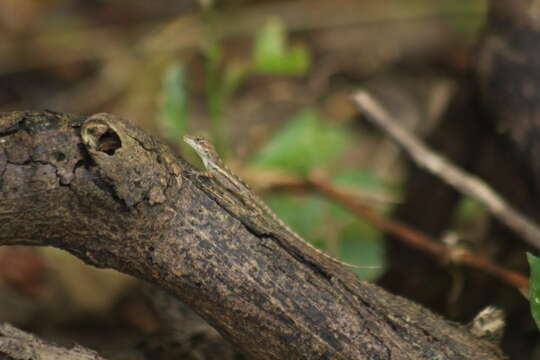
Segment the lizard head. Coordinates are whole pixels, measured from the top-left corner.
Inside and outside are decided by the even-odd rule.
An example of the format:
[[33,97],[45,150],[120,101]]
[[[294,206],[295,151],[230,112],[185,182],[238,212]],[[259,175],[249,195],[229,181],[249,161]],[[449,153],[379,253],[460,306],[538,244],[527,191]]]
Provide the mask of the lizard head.
[[206,139],[200,136],[195,136],[185,135],[183,138],[184,141],[194,149],[203,161],[206,167],[210,163],[215,162],[219,157],[213,145]]

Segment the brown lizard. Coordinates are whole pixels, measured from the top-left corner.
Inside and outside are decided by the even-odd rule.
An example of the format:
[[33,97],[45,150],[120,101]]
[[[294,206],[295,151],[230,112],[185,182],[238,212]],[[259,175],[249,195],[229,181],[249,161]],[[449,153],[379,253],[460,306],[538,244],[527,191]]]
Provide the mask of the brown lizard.
[[336,263],[349,267],[363,269],[378,269],[378,266],[359,266],[342,261],[335,258],[312,245],[295,232],[287,225],[251,190],[249,186],[245,183],[228,168],[223,162],[212,144],[204,138],[199,136],[186,136],[182,139],[194,149],[202,160],[207,171],[204,175],[214,178],[225,188],[237,196],[247,205],[259,210],[263,215],[266,214],[283,228],[293,237],[319,254],[327,258]]

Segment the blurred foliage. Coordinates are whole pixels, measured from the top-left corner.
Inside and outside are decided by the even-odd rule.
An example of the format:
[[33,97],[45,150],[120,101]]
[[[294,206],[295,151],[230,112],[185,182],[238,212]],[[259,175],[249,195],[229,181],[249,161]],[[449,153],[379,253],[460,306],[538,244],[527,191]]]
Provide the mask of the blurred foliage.
[[373,172],[368,170],[348,169],[343,169],[334,175],[333,179],[334,184],[345,187],[349,187],[361,189],[365,191],[370,191],[395,192],[401,190],[399,185],[388,182],[386,179],[382,178]]
[[[203,48],[204,59],[204,74],[207,112],[210,123],[210,130],[212,141],[220,153],[226,153],[228,149],[222,136],[223,132],[223,109],[229,99],[249,75],[265,74],[289,76],[305,74],[309,67],[310,62],[308,49],[300,45],[288,49],[286,30],[283,22],[276,18],[271,18],[257,33],[254,40],[252,59],[248,62],[233,60],[225,61],[223,56],[222,45],[218,40],[215,28],[215,20],[218,15],[211,2],[204,6],[203,16],[206,27],[206,44]],[[167,138],[178,138],[186,127],[186,107],[188,92],[185,83],[182,67],[174,62],[166,71],[165,80],[162,85],[165,101],[160,111],[159,120]],[[173,124],[175,117],[179,124]]]
[[450,16],[446,17],[446,21],[452,31],[460,37],[462,41],[471,44],[476,40],[479,32],[485,20],[485,14],[487,11],[487,0],[474,0],[470,1],[459,1],[461,2],[445,1],[441,2],[441,11],[453,14],[457,14],[457,16]]
[[[320,195],[311,193],[300,196],[291,196],[287,194],[274,193],[264,197],[267,203],[292,229],[300,234],[305,239],[326,252],[344,261],[361,266],[379,266],[383,264],[384,247],[380,239],[381,234],[370,225],[359,219],[354,215]],[[384,270],[380,269],[350,269],[362,278],[367,280],[376,278]],[[328,239],[332,239],[332,243],[328,244]]]
[[455,228],[467,229],[473,224],[477,224],[481,219],[487,215],[487,211],[484,206],[475,200],[464,196],[459,202],[454,211],[452,222],[452,226]]
[[[346,184],[353,188],[364,189],[369,188],[384,191],[389,190],[382,181],[371,173],[347,169],[338,173],[333,168],[338,158],[342,156],[350,141],[350,136],[344,128],[323,120],[315,109],[309,108],[300,112],[274,133],[262,149],[255,155],[250,164],[255,167],[273,168],[305,176],[315,169],[325,169],[328,173],[334,172],[333,180],[339,183]],[[293,197],[276,194],[267,197],[268,204],[288,224],[304,238],[325,250],[334,250],[337,257],[356,265],[381,265],[383,261],[382,243],[379,241],[380,233],[351,213],[316,194],[310,193]],[[382,270],[375,269],[354,269],[358,275],[365,279],[374,279]],[[332,249],[323,241],[332,237],[336,242]]]
[[223,60],[223,55],[221,45],[218,40],[215,28],[215,18],[217,15],[213,7],[213,2],[205,2],[203,9],[203,17],[205,25],[206,35],[205,45],[202,50],[204,55],[204,77],[207,111],[210,122],[210,128],[214,145],[222,153],[226,150],[222,138],[222,127],[221,120],[224,103],[224,83],[220,69],[221,64]]
[[381,268],[373,269],[351,269],[363,279],[368,280],[374,280],[384,273],[385,244],[382,240],[382,234],[374,228],[371,224],[361,220],[356,217],[348,226],[343,228],[340,234],[340,258],[344,261],[358,265],[365,266],[378,266]]
[[485,208],[477,201],[468,197],[463,197],[460,202],[456,209],[456,213],[455,216],[457,221],[465,221],[472,218],[472,219],[476,218],[481,215],[485,212]]
[[305,47],[300,45],[287,49],[287,41],[285,25],[279,18],[271,18],[263,27],[258,30],[255,39],[252,71],[257,73],[279,75],[304,75],[309,68],[310,62],[310,57],[309,53]]
[[305,177],[313,168],[328,168],[341,154],[348,145],[350,137],[346,129],[332,124],[323,120],[315,109],[309,108],[297,114],[291,119],[277,132],[272,137],[251,161],[251,165],[258,167],[279,168]]
[[188,112],[186,90],[186,80],[184,67],[179,61],[170,65],[166,70],[162,82],[162,97],[161,106],[159,114],[159,123],[163,129],[162,133],[165,138],[171,142],[176,141],[185,133]]
[[529,300],[532,314],[537,326],[540,330],[540,258],[535,256],[531,253],[527,253],[527,256],[530,267],[530,279]]

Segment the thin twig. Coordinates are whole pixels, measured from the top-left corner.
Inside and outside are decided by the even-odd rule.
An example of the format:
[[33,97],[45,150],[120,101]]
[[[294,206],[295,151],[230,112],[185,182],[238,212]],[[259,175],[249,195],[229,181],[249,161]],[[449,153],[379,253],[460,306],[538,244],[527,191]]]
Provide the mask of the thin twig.
[[326,196],[340,203],[355,213],[368,221],[381,230],[396,236],[396,238],[409,246],[431,254],[438,258],[471,267],[492,275],[512,286],[517,288],[521,293],[527,293],[529,282],[525,276],[517,272],[507,269],[492,262],[483,256],[475,255],[465,249],[447,246],[441,243],[436,241],[427,235],[409,226],[394,220],[378,215],[376,211],[354,199],[349,192],[343,191],[326,180],[319,176],[311,176],[308,180],[310,186]]
[[474,254],[464,248],[448,246],[441,243],[412,227],[395,220],[379,215],[377,211],[370,206],[357,194],[334,185],[322,175],[314,173],[306,180],[296,177],[283,177],[275,176],[267,186],[291,190],[304,191],[313,189],[330,199],[344,206],[382,231],[394,235],[395,239],[411,247],[430,254],[444,262],[465,265],[491,275],[516,288],[524,294],[528,293],[529,282],[527,277],[516,271],[508,269],[493,262],[488,258]]
[[429,171],[462,193],[471,197],[484,205],[490,213],[520,236],[531,245],[540,250],[540,227],[530,219],[513,207],[490,187],[478,178],[461,169],[442,156],[427,147],[421,140],[392,120],[390,115],[366,91],[360,91],[353,95],[359,109],[365,114],[367,118],[382,129],[407,151],[416,163]]

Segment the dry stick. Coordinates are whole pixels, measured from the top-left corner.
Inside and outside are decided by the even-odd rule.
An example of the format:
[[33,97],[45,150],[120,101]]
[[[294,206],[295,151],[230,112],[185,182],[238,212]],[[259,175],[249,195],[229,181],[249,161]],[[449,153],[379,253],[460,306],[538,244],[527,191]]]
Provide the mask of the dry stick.
[[398,221],[386,218],[380,215],[370,207],[364,205],[357,201],[352,199],[351,194],[338,188],[319,176],[312,175],[308,180],[309,184],[322,194],[340,203],[358,215],[367,220],[376,227],[386,232],[394,235],[399,240],[411,247],[430,253],[439,258],[448,259],[453,262],[469,266],[493,275],[525,294],[527,293],[529,282],[527,278],[518,272],[507,269],[492,262],[488,259],[484,257],[472,254],[466,251],[450,247],[436,241],[427,235],[413,228]]
[[493,262],[488,258],[472,253],[465,249],[444,245],[426,234],[410,226],[393,219],[386,218],[371,207],[367,205],[355,194],[334,185],[323,175],[313,172],[305,181],[298,178],[290,177],[274,180],[272,186],[283,187],[303,191],[307,188],[315,190],[330,199],[344,206],[363,219],[368,221],[375,227],[384,232],[394,235],[397,240],[412,248],[431,254],[436,258],[471,267],[491,275],[516,288],[524,294],[528,294],[529,281],[526,276],[516,271],[508,269]]
[[386,132],[409,153],[415,162],[421,167],[426,169],[458,190],[483,204],[493,215],[531,245],[540,250],[540,228],[535,223],[512,206],[480,179],[464,171],[442,156],[429,149],[421,140],[392,120],[389,114],[365,91],[359,91],[354,95],[354,99],[358,106],[359,110],[364,112],[367,118]]

